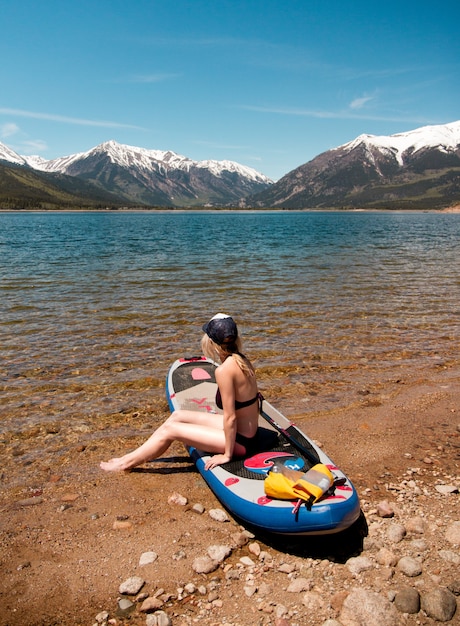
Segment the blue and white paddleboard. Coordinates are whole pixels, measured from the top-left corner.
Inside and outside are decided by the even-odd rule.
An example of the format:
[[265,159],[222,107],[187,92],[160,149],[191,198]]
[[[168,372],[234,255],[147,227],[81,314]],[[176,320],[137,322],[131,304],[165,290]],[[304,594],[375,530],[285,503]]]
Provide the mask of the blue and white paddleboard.
[[[188,450],[198,470],[221,503],[239,522],[267,532],[288,535],[315,535],[339,532],[351,526],[360,516],[359,498],[352,483],[345,475],[319,447],[264,399],[260,416],[258,436],[261,450],[247,458],[236,458],[230,462],[210,470],[205,470],[205,464],[210,454],[192,447]],[[170,368],[166,383],[166,395],[171,410],[181,409],[204,411],[215,413],[222,412],[216,407],[215,400],[217,386],[215,378],[216,363],[204,357],[193,357],[176,360]],[[334,485],[320,500],[311,506],[296,506],[298,502],[268,498],[264,490],[264,479],[275,463],[283,463],[288,468],[304,472],[317,463],[324,463],[334,475]]]

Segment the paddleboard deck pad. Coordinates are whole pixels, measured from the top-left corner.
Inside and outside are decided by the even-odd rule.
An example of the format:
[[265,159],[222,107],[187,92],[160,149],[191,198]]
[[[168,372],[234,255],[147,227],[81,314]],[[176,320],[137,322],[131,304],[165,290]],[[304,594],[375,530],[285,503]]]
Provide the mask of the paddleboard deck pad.
[[[309,535],[335,533],[348,528],[359,518],[360,512],[359,498],[353,485],[347,477],[318,446],[268,402],[264,399],[261,407],[255,451],[250,456],[232,459],[229,463],[205,471],[205,463],[211,454],[190,446],[188,450],[199,472],[221,503],[239,522],[266,532],[289,535]],[[215,377],[216,363],[202,356],[178,359],[172,365],[168,373],[166,383],[166,395],[171,411],[179,409],[221,413],[214,402],[217,389]],[[334,475],[334,485],[321,499],[311,506],[299,506],[297,501],[272,499],[264,493],[264,480],[276,462],[284,464],[288,468],[305,472],[317,463],[324,463]]]

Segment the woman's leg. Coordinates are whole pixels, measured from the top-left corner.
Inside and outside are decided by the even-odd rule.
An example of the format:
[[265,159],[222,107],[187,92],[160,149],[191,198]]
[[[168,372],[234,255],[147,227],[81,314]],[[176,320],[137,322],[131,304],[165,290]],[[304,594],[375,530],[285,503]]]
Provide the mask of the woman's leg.
[[224,452],[225,448],[225,437],[223,429],[223,420],[222,415],[191,411],[175,411],[143,444],[133,451],[121,457],[112,459],[107,462],[101,462],[100,467],[107,471],[118,471],[130,469],[142,463],[158,458],[163,455],[174,441],[180,441],[185,444],[214,453]]

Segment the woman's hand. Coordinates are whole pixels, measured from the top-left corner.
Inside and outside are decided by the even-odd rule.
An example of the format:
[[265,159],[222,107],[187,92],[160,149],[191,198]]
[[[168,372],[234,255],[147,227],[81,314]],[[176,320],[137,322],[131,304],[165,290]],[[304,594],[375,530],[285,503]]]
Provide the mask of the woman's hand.
[[209,458],[205,465],[205,469],[207,470],[212,469],[217,466],[224,464],[230,461],[231,459],[232,458],[224,454],[216,454]]

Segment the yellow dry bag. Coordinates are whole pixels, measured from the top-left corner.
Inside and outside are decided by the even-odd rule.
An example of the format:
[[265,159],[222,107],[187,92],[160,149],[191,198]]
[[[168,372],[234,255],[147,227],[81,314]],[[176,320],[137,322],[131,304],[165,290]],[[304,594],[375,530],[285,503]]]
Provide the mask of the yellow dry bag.
[[325,464],[317,464],[305,473],[295,472],[295,477],[293,480],[293,471],[288,468],[283,473],[283,466],[277,465],[275,471],[269,472],[264,482],[265,494],[271,498],[278,499],[296,500],[301,499],[312,504],[321,498],[330,488],[333,484],[335,478]]

